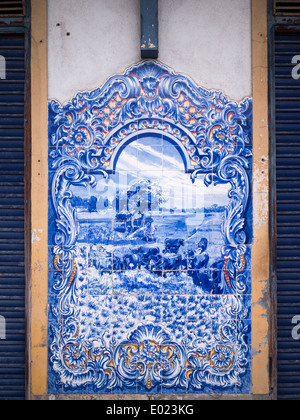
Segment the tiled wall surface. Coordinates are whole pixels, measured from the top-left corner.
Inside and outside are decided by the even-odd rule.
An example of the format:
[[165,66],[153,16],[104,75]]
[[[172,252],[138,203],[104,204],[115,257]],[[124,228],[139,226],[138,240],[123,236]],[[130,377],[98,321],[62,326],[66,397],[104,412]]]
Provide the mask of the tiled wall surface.
[[173,73],[157,62],[146,61],[130,68],[125,74],[111,77],[103,87],[91,92],[78,93],[71,101],[62,106],[56,101],[49,102],[49,382],[49,393],[92,393],[250,393],[251,377],[251,265],[252,219],[252,101],[248,97],[240,103],[231,100],[218,91],[208,91],[197,86],[187,77]]

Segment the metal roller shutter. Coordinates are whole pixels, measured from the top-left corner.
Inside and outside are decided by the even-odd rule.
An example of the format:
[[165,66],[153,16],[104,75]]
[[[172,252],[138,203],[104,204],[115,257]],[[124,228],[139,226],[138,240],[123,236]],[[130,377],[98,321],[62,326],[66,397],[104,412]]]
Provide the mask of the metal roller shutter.
[[288,16],[299,15],[300,11],[300,4],[299,0],[274,0],[274,11],[277,16],[282,16],[286,15]]
[[293,339],[292,334],[294,316],[300,316],[300,79],[292,78],[292,71],[296,64],[292,63],[293,57],[300,54],[300,32],[287,33],[275,31],[275,93],[276,115],[276,175],[277,229],[277,325],[278,377],[278,400],[300,400],[300,340]]
[[0,53],[6,60],[6,79],[0,80],[0,316],[6,320],[6,338],[0,341],[0,400],[25,399],[25,285],[24,262],[24,87],[25,79],[24,34],[0,34]]

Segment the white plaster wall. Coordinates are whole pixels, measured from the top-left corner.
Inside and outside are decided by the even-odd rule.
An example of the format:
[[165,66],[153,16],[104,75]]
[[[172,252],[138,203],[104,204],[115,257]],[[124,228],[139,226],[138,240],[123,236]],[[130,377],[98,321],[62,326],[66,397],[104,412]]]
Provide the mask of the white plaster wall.
[[[91,90],[100,86],[113,74],[124,72],[128,67],[140,60],[140,19],[139,0],[48,0],[48,65],[49,77],[48,98],[64,102],[70,99],[79,91]],[[190,77],[199,85],[208,89],[219,89],[233,99],[238,100],[251,95],[251,0],[159,0],[159,60],[178,73],[182,73]]]
[[220,89],[233,99],[239,100],[246,96],[252,96],[251,75],[251,0],[159,0],[160,6],[160,59],[176,71],[192,77],[196,84],[209,89]]

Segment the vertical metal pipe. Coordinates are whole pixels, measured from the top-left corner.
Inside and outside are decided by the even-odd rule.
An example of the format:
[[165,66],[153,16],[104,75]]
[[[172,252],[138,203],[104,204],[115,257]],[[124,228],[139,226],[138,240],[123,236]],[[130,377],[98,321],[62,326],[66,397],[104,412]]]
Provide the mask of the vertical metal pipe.
[[141,16],[141,58],[145,59],[149,58],[156,59],[158,58],[158,0],[140,0]]

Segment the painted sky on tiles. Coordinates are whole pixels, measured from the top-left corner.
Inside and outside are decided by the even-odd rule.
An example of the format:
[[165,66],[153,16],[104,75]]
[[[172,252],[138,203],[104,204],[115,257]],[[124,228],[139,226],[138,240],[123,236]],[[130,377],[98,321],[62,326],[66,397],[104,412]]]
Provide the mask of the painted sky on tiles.
[[91,92],[80,93],[64,106],[55,101],[49,101],[49,393],[249,393],[251,372],[251,259],[252,230],[251,223],[252,102],[248,97],[239,104],[230,100],[220,92],[197,87],[188,78],[173,73],[157,62],[147,61],[132,67],[125,74],[111,77],[103,87]]

